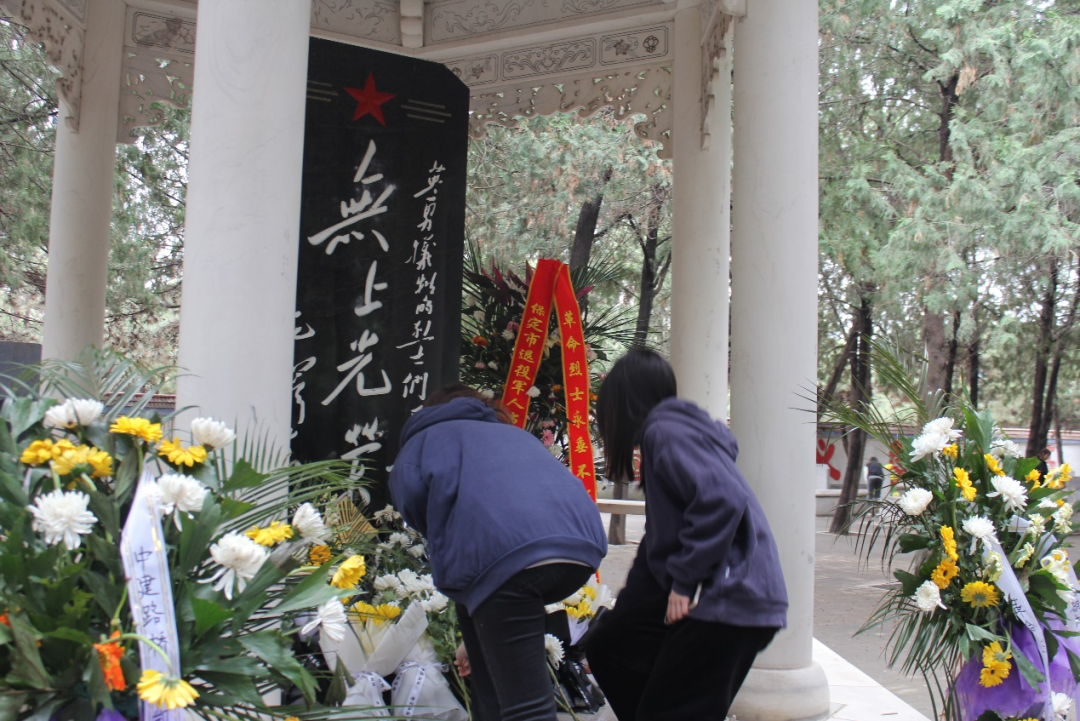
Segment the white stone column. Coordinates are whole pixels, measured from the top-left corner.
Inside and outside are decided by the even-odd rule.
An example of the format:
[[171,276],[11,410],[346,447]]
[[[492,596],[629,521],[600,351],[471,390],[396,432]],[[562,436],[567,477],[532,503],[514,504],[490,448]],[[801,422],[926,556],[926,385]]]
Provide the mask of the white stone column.
[[703,148],[702,122],[709,98],[702,98],[702,27],[699,7],[683,7],[676,13],[674,46],[673,139],[674,192],[673,197],[673,252],[671,270],[672,327],[670,345],[672,364],[676,372],[680,395],[701,405],[715,418],[727,420],[729,274],[730,236],[731,144],[730,104],[731,96],[730,71],[725,57],[710,81],[714,96],[709,120],[710,136],[707,148]]
[[829,688],[822,669],[812,661],[814,592],[815,434],[814,415],[801,410],[813,405],[803,397],[816,383],[818,228],[818,149],[817,134],[818,60],[817,3],[804,0],[751,0],[735,26],[734,133],[732,277],[732,426],[740,445],[739,465],[763,506],[778,544],[789,597],[788,626],[760,656],[731,712],[746,721],[821,718],[829,712]]
[[102,345],[103,337],[116,151],[125,10],[123,0],[91,0],[87,3],[80,122],[77,132],[68,126],[66,102],[61,98],[55,148],[42,357],[72,361],[87,344]]
[[237,425],[238,432],[268,432],[279,450],[287,451],[290,432],[292,364],[310,0],[217,0],[199,2],[180,337],[179,364],[186,373],[178,383],[178,406],[195,405],[198,412]]

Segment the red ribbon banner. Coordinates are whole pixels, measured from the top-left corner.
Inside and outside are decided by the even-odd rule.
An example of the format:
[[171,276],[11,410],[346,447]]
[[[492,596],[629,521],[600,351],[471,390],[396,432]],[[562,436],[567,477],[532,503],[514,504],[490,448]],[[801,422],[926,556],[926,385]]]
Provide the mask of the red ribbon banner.
[[528,390],[533,386],[545,348],[549,316],[554,303],[562,349],[562,365],[570,450],[570,469],[583,483],[592,498],[596,499],[593,451],[588,421],[590,385],[586,352],[579,308],[567,266],[559,261],[546,259],[539,261],[531,282],[502,401],[516,426],[525,427],[529,401]]

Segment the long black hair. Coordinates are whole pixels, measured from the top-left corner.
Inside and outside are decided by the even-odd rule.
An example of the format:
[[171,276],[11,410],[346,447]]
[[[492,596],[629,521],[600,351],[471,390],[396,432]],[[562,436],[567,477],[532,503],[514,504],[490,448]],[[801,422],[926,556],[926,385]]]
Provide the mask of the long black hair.
[[633,479],[633,450],[639,444],[647,415],[659,402],[677,394],[675,373],[669,363],[656,352],[643,348],[634,348],[616,362],[601,386],[597,401],[596,412],[599,434],[604,446],[608,478],[619,481]]

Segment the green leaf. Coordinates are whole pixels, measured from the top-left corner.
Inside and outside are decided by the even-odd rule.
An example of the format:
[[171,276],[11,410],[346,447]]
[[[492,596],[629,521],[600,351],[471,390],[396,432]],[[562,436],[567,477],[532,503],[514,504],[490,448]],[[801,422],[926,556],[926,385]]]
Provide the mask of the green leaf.
[[336,660],[336,664],[332,680],[328,688],[325,701],[328,705],[335,706],[343,703],[347,695],[349,687],[352,683],[351,675],[343,662],[339,656]]
[[32,629],[26,622],[24,614],[9,613],[9,620],[15,640],[16,650],[12,658],[12,675],[26,682],[30,687],[42,690],[50,690],[53,685],[52,679],[44,667],[37,644],[37,638]]
[[972,624],[966,624],[966,632],[968,637],[973,641],[986,641],[986,642],[1001,641],[1000,637],[986,630],[979,626]]
[[893,575],[902,584],[902,595],[907,596],[913,596],[921,583],[919,578],[908,572],[900,570],[894,570]]
[[200,636],[210,629],[228,620],[231,616],[231,611],[224,608],[214,601],[199,598],[192,596],[191,603],[195,618],[195,636]]
[[233,467],[233,473],[227,482],[222,486],[221,491],[225,493],[259,486],[269,477],[265,474],[259,473],[245,460],[241,459],[236,461]]
[[323,604],[333,598],[340,597],[343,592],[339,589],[329,585],[327,579],[332,569],[331,563],[326,563],[293,588],[284,598],[280,604],[274,607],[274,612],[282,614]]
[[268,664],[272,669],[286,678],[299,688],[305,699],[309,704],[314,702],[317,689],[314,679],[292,654],[289,639],[273,631],[265,631],[241,636],[237,639],[244,647]]
[[898,542],[902,552],[907,553],[926,548],[931,544],[931,539],[916,533],[910,533],[899,536]]
[[89,635],[74,628],[62,626],[48,632],[42,632],[42,637],[49,637],[73,642],[88,646],[95,642]]
[[1012,648],[1013,652],[1013,658],[1022,676],[1031,688],[1037,690],[1039,684],[1045,681],[1045,677],[1025,655],[1015,644]]
[[201,511],[193,518],[188,518],[186,514],[181,515],[182,530],[178,558],[175,572],[182,576],[186,576],[202,561],[216,533],[222,518],[222,512],[220,506],[213,501],[213,496],[208,494],[207,498]]
[[[263,700],[258,692],[252,677],[240,674],[221,671],[197,670],[196,674],[201,678],[212,685],[218,691],[233,696],[236,700],[246,702],[260,709],[265,708]],[[235,700],[227,705],[236,705]],[[241,659],[230,659],[234,662]]]
[[5,413],[11,424],[11,434],[16,440],[28,429],[42,420],[47,410],[53,406],[58,405],[59,401],[51,398],[38,399],[31,397],[22,397],[9,402],[4,409]]

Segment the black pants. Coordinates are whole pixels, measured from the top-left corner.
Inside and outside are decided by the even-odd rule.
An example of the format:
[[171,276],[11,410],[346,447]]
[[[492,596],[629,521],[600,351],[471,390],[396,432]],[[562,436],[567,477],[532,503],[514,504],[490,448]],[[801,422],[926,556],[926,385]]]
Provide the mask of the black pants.
[[545,621],[545,605],[559,601],[571,595],[587,582],[593,571],[585,566],[565,563],[556,563],[523,570],[509,580],[470,614],[461,605],[456,608],[472,672],[472,718],[476,721],[556,721],[556,705],[544,647]]
[[591,670],[619,721],[723,721],[757,654],[770,643],[777,629],[769,627],[743,627],[686,618],[670,626],[664,624],[669,592],[658,584],[646,565],[643,544],[612,612],[605,614],[595,631],[591,628],[586,653]]
[[879,499],[883,484],[883,477],[870,476],[868,479],[868,498],[873,499]]

